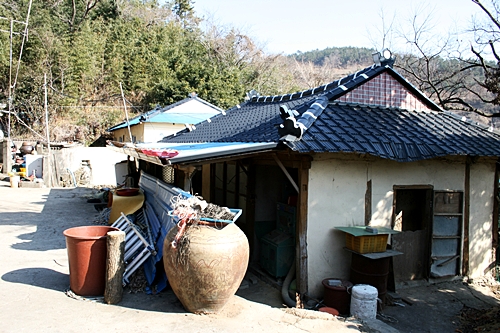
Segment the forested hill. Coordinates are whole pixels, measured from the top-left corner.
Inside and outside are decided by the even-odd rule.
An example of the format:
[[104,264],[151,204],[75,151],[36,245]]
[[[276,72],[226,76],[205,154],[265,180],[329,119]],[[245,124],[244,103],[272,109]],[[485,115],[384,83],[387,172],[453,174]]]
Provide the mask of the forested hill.
[[[0,33],[0,103],[5,104],[9,96],[9,80],[13,81],[11,129],[14,137],[31,136],[45,132],[45,79],[47,91],[47,106],[50,120],[49,129],[53,140],[76,140],[89,143],[124,118],[123,96],[132,116],[149,110],[157,105],[164,106],[179,101],[194,92],[201,98],[222,108],[229,108],[243,101],[247,91],[256,90],[262,95],[284,94],[311,88],[334,80],[370,62],[371,49],[335,48],[306,52],[287,57],[281,54],[268,54],[243,32],[236,28],[220,26],[203,21],[196,13],[196,1],[177,0],[160,3],[156,0],[94,0],[68,1],[4,0],[0,5],[0,31],[8,32],[13,21],[12,62],[9,58],[10,42],[8,33]],[[23,38],[24,22],[29,17],[28,38]],[[6,117],[0,117],[0,127],[7,128]]]
[[[183,0],[170,1],[162,5],[156,0],[85,0],[73,1],[5,0],[0,2],[0,80],[0,103],[7,103],[12,85],[12,135],[18,137],[45,134],[45,86],[47,93],[50,132],[53,140],[76,140],[89,143],[110,127],[123,119],[125,114],[121,88],[131,116],[150,110],[157,105],[165,106],[185,98],[192,93],[222,108],[229,108],[243,101],[247,91],[254,89],[267,94],[292,91],[299,88],[292,80],[281,57],[265,55],[247,36],[236,29],[227,29],[208,24],[202,29],[194,5],[195,1]],[[6,117],[0,116],[0,126],[7,129]],[[13,37],[10,49],[9,32],[12,22]],[[28,34],[24,34],[25,21],[29,21]],[[8,56],[12,48],[13,57]]]
[[304,52],[297,52],[288,56],[302,62],[311,62],[317,66],[321,66],[327,63],[331,65],[343,68],[373,64],[372,55],[375,51],[374,49],[354,47],[331,47],[321,50],[316,49],[316,50]]

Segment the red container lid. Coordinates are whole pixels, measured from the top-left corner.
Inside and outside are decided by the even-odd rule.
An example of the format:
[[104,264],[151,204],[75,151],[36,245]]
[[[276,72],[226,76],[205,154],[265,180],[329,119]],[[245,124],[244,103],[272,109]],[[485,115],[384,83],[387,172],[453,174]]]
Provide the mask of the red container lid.
[[339,315],[339,311],[334,308],[330,307],[321,307],[323,308],[319,308],[319,309],[320,312],[324,312],[332,314],[333,316],[337,316]]

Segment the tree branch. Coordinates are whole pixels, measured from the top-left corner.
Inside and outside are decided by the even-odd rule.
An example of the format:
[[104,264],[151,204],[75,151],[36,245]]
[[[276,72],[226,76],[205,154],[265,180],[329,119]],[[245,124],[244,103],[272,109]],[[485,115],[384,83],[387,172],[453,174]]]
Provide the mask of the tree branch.
[[495,24],[498,29],[500,30],[500,23],[485,6],[478,0],[472,0],[473,3],[477,4],[490,19],[493,24]]

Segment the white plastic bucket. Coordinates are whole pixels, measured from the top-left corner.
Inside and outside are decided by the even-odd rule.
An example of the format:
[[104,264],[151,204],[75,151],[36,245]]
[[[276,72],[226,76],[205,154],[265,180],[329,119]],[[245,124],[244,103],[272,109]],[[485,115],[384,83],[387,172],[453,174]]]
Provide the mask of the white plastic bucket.
[[360,319],[376,319],[377,307],[377,301],[378,291],[375,287],[368,285],[360,284],[354,286],[351,290],[351,301],[350,310],[351,316],[354,316]]
[[10,187],[13,188],[18,188],[19,186],[20,180],[20,176],[11,176],[10,179]]

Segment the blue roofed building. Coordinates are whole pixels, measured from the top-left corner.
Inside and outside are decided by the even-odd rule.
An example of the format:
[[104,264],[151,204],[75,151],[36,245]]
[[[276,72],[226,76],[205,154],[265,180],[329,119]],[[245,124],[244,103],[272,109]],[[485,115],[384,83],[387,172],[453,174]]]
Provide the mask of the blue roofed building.
[[[224,111],[223,110],[196,96],[196,94],[191,94],[190,96],[180,101],[165,107],[159,107],[138,116],[129,119],[128,124],[126,120],[106,130],[112,133],[114,141],[121,142],[148,143],[153,143],[158,141],[165,137],[173,134],[188,127],[192,128],[197,124]],[[129,134],[128,127],[130,125],[130,132],[132,136],[132,141]]]
[[[261,96],[253,92],[241,104],[196,125],[196,129],[187,129],[165,138],[154,146],[179,150],[177,156],[167,159],[150,159],[148,163],[176,166],[176,186],[203,196],[209,202],[244,210],[237,223],[247,236],[251,247],[250,267],[256,266],[277,278],[284,278],[294,261],[298,292],[321,299],[324,289],[323,280],[329,278],[359,280],[359,275],[351,265],[358,254],[346,249],[348,234],[339,228],[358,226],[390,229],[398,232],[387,237],[389,253],[385,254],[393,263],[383,272],[363,272],[387,287],[389,280],[395,285],[416,281],[431,281],[462,276],[476,277],[494,273],[495,254],[498,238],[498,161],[500,155],[500,136],[496,131],[442,109],[399,74],[393,67],[395,58],[380,53],[375,64],[338,80],[304,91],[276,96]],[[132,149],[122,148],[132,156],[137,153]],[[356,238],[367,242],[372,238]]]

